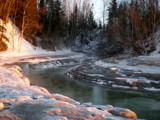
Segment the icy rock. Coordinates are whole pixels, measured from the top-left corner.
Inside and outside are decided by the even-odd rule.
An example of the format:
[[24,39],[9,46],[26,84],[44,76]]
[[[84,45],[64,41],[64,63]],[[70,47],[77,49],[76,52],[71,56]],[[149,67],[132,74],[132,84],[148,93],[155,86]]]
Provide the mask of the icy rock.
[[30,84],[30,83],[29,79],[23,76],[24,77],[21,77],[25,84],[29,86]]
[[132,118],[137,119],[137,115],[132,111],[131,110],[122,108],[115,107],[111,109],[107,112],[110,112],[112,115],[119,116],[127,118]]
[[88,107],[87,110],[91,112],[94,112],[95,115],[113,115],[107,112],[109,111],[104,111],[100,110],[95,107]]
[[119,69],[117,68],[113,67],[109,69],[112,71],[117,71]]
[[[85,108],[77,108],[79,107],[75,106],[76,107],[70,106],[69,102],[68,104],[65,102],[55,100],[41,99],[39,100],[33,100],[27,101],[23,103],[21,103],[14,105],[12,110],[11,110],[15,115],[19,115],[22,119],[29,120],[31,119],[36,120],[40,120],[38,119],[46,120],[43,118],[47,118],[47,120],[61,120],[74,119],[91,120],[103,120],[102,114],[94,113],[94,111],[90,111]],[[48,116],[52,116],[53,118],[53,119],[50,117]],[[53,103],[53,104],[50,103],[54,102]],[[55,117],[56,115],[56,119]],[[61,117],[62,116],[64,117]]]
[[25,101],[29,99],[32,99],[28,96],[21,96],[19,97],[18,97],[14,99],[0,99],[0,103],[1,102],[6,104],[16,102],[21,102]]
[[49,99],[53,99],[54,97],[54,99],[68,102],[72,104],[79,105],[80,103],[68,97],[58,94],[52,94],[49,98]]
[[65,117],[61,116],[46,116],[41,119],[43,120],[69,120]]
[[3,110],[4,108],[4,104],[2,103],[0,103],[0,110]]
[[90,106],[93,104],[90,102],[86,102],[88,103],[84,103],[81,105]]
[[31,99],[31,97],[27,96],[21,96],[15,99],[15,100],[20,102],[25,101],[29,99]]
[[20,118],[8,111],[4,111],[0,113],[0,120],[22,120]]
[[53,115],[57,114],[61,112],[61,109],[57,108],[52,108],[48,110],[47,109],[47,113]]
[[103,119],[102,115],[97,114],[93,114],[95,113],[89,111],[84,108],[63,108],[60,113],[59,113],[56,115],[63,116],[67,116],[67,118],[75,119],[90,120],[95,120],[95,119],[99,120],[103,120]]
[[108,111],[114,107],[111,105],[101,106],[103,105],[93,105],[98,109],[104,111]]
[[75,108],[76,106],[67,102],[62,101],[58,101],[54,103],[53,102],[52,106],[57,106],[63,108],[63,107],[70,108]]
[[34,99],[44,98],[43,97],[45,96],[40,95],[36,95],[36,96],[31,97]]

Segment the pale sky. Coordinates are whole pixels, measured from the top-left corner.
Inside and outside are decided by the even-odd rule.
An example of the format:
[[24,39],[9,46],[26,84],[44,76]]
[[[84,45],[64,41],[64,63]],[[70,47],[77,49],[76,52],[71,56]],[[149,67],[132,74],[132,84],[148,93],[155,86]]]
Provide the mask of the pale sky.
[[[111,0],[90,0],[92,5],[93,2],[94,6],[94,14],[95,18],[97,21],[101,20],[102,22],[103,18],[103,8],[104,4],[103,6],[103,1],[105,1],[107,5],[106,8],[106,10]],[[106,17],[105,19],[107,19]]]
[[94,7],[94,15],[97,20],[102,19],[103,5],[103,4],[102,0],[91,0],[92,1],[90,2],[94,4],[93,9]]
[[[100,20],[102,21],[103,19],[103,8],[104,4],[103,6],[104,1],[105,1],[107,5],[106,4],[106,8],[107,8],[111,0],[87,0],[90,1],[91,4],[94,4],[93,9],[94,16],[97,22]],[[81,2],[85,0],[62,0],[62,1],[66,1],[68,5],[69,7],[69,5],[74,3],[75,1],[80,2],[81,1]],[[107,19],[106,17],[105,20]]]

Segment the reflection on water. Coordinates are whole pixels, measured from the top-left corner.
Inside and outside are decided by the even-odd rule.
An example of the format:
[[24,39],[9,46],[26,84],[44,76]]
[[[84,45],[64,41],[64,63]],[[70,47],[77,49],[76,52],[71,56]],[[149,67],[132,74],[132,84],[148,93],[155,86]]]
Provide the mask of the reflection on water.
[[147,119],[148,120],[159,120],[160,118],[160,94],[158,93],[150,93],[144,92],[146,93],[132,91],[126,90],[127,91],[121,90],[113,90],[98,86],[93,86],[88,84],[73,80],[73,79],[63,74],[72,66],[67,66],[69,67],[61,67],[54,69],[50,69],[43,71],[36,71],[32,72],[27,75],[31,81],[32,84],[35,85],[41,86],[46,88],[52,93],[58,93],[72,98],[82,103],[87,102],[92,102],[93,104],[97,104],[106,105],[110,104],[114,106],[119,107],[128,108],[132,110],[137,114],[139,118]]

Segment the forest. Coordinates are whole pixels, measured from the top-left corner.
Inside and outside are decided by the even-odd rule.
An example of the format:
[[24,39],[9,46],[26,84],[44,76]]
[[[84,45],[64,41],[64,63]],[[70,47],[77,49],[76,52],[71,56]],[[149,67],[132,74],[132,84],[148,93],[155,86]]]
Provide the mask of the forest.
[[[87,1],[83,1],[83,3],[74,2],[71,8],[68,8],[65,3],[59,0],[41,0],[37,2],[37,0],[0,0],[0,19],[6,23],[10,20],[18,27],[23,37],[35,46],[40,44],[42,48],[50,50],[55,50],[56,46],[63,44],[68,47],[74,50],[78,39],[81,46],[86,45],[98,38],[98,44],[91,47],[95,48],[94,54],[98,55],[103,56],[113,55],[125,51],[132,51],[133,54],[148,54],[155,50],[156,41],[154,38],[154,33],[156,33],[159,27],[160,23],[160,6],[159,0],[131,0],[131,2],[123,1],[119,2],[116,0],[111,0],[109,7],[102,13],[109,17],[105,18],[107,22],[101,21],[97,22],[94,17],[93,10],[95,5],[91,4]],[[6,46],[7,37],[3,33],[6,29],[0,26],[0,50],[3,51],[7,50],[7,44]],[[38,44],[37,42],[37,38],[41,39]]]

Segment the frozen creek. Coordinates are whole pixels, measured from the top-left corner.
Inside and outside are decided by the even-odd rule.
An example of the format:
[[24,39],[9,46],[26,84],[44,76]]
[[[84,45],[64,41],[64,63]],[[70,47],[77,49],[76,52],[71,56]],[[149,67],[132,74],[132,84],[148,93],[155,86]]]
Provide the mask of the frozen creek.
[[[1,77],[0,82],[0,103],[1,101],[0,108],[1,110],[0,115],[0,119],[27,120],[71,120],[75,119],[84,120],[109,120],[121,120],[128,119],[137,118],[136,114],[129,109],[114,107],[111,105],[94,105],[91,103],[84,103],[80,104],[80,103],[68,97],[64,96],[60,94],[52,94],[48,92],[45,88],[30,85],[30,81],[22,73],[29,71],[31,72],[39,69],[54,68],[61,66],[71,65],[75,65],[80,63],[85,59],[84,56],[65,55],[57,56],[47,57],[30,57],[23,59],[23,58],[13,62],[1,65],[0,73]],[[95,73],[92,72],[88,74],[86,69],[85,72],[86,74],[92,77],[103,77],[103,74]],[[70,70],[67,74],[74,77],[71,73],[79,67],[85,68],[83,64],[82,66],[78,66]],[[112,67],[113,72],[118,69]],[[95,64],[97,65],[97,61]],[[76,74],[79,75],[79,73]]]
[[63,65],[71,65],[80,62],[83,57],[79,57],[72,55],[67,56],[63,56],[41,57],[31,57],[18,59],[13,62],[2,62],[0,69],[0,119],[3,120],[76,120],[103,120],[107,119],[112,120],[121,120],[133,118],[137,118],[136,114],[129,109],[114,107],[110,105],[94,105],[90,103],[86,103],[82,104],[68,97],[64,96],[60,94],[52,94],[48,92],[45,88],[30,85],[30,81],[23,74],[25,71],[39,69],[44,69],[50,67],[57,67]]

